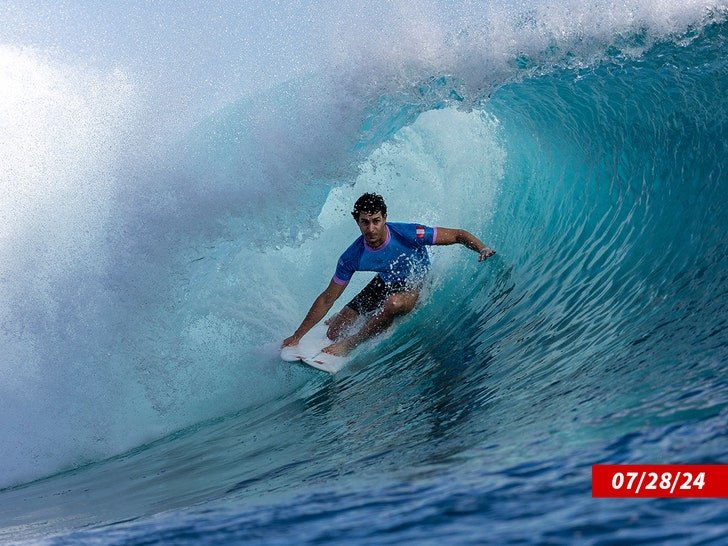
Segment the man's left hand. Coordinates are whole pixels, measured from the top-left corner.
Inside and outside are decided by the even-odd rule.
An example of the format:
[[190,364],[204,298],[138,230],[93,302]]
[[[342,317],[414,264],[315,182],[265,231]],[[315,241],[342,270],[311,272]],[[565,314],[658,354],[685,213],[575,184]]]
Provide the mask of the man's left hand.
[[479,256],[478,261],[481,262],[493,255],[497,253],[494,249],[490,249],[486,247],[487,248],[485,248],[479,252]]

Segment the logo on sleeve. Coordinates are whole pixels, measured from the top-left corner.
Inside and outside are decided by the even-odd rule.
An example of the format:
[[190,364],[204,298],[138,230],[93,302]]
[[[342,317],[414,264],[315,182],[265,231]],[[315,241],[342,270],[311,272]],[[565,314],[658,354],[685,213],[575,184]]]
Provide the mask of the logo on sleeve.
[[419,239],[423,239],[425,236],[425,228],[422,226],[417,226],[416,229],[416,237]]

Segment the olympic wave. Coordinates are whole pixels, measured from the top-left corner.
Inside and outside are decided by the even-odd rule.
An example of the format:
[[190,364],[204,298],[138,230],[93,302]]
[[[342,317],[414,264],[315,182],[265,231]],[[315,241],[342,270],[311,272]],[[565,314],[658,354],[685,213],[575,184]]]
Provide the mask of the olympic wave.
[[[579,528],[566,507],[584,492],[583,467],[604,460],[724,461],[727,452],[722,433],[728,421],[728,383],[725,379],[728,191],[728,31],[721,2],[689,2],[679,9],[633,9],[630,16],[598,24],[608,10],[584,11],[579,25],[547,9],[489,11],[487,18],[448,20],[459,32],[437,33],[439,42],[384,56],[378,36],[355,54],[356,69],[323,71],[229,103],[187,130],[172,146],[150,141],[149,108],[132,73],[79,69],[14,46],[0,49],[0,61],[18,75],[3,87],[7,133],[2,173],[3,215],[14,220],[3,227],[0,386],[3,534],[16,538],[169,512],[175,515],[114,527],[132,535],[206,521],[193,507],[201,501],[249,527],[222,536],[243,539],[261,513],[324,495],[324,520],[335,526],[335,501],[354,511],[344,492],[359,483],[386,508],[390,494],[408,505],[426,489],[437,520],[461,501],[439,479],[467,485],[476,500],[531,494],[535,503],[556,477],[566,486],[556,515],[546,517],[563,538]],[[278,363],[275,350],[331,276],[335,260],[356,233],[347,212],[358,194],[373,190],[386,196],[392,219],[465,227],[499,251],[480,266],[466,250],[433,248],[433,279],[419,308],[389,334],[357,350],[349,367],[333,380]],[[526,529],[540,535],[528,501],[507,515],[491,503],[472,509],[488,511],[498,521],[493,536],[507,541]],[[399,524],[409,538],[419,519],[408,511],[369,528],[370,537]],[[695,532],[709,538],[716,521],[712,504],[693,510]],[[69,511],[53,516],[55,494],[65,490]],[[434,23],[423,15],[408,13],[411,30]],[[618,509],[597,513],[607,524],[625,515]],[[530,488],[519,478],[537,460]],[[412,483],[412,491],[400,491],[396,483]]]

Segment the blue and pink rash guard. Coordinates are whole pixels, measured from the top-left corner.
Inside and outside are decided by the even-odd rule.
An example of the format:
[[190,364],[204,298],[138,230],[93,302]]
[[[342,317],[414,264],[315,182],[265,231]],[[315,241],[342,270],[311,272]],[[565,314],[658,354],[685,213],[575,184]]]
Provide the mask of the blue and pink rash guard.
[[437,236],[437,229],[419,224],[397,223],[386,222],[387,235],[384,243],[378,249],[371,249],[362,235],[340,256],[333,281],[340,285],[347,285],[355,271],[368,271],[377,272],[386,285],[400,285],[421,282],[429,269],[430,261],[426,246],[436,244]]

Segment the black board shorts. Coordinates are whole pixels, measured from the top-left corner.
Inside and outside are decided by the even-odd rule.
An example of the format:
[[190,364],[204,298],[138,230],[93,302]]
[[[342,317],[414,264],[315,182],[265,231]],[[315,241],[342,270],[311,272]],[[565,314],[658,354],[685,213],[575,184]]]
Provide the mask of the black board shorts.
[[354,297],[346,306],[352,309],[360,315],[367,315],[382,307],[389,296],[394,294],[419,288],[404,282],[386,284],[378,274],[364,288],[361,292]]

